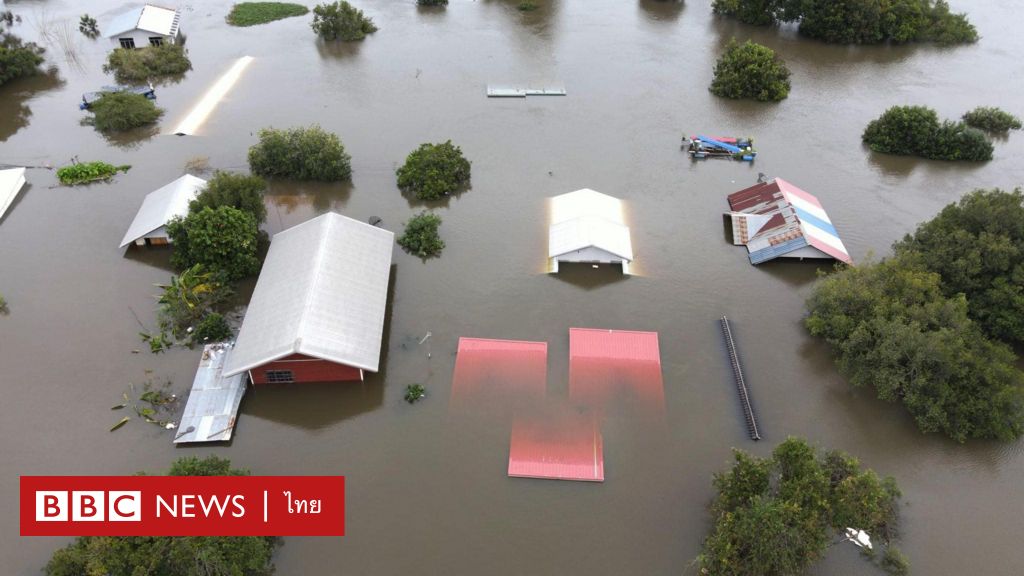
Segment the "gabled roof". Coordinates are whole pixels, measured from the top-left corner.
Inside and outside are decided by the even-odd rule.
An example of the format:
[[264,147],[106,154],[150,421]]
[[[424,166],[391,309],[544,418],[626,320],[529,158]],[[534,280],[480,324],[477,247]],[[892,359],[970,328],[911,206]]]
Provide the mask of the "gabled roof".
[[22,167],[0,170],[0,217],[1,219],[25,183],[25,168]]
[[207,182],[200,178],[187,174],[148,194],[121,242],[120,247],[124,247],[138,239],[163,226],[174,217],[187,215],[189,202],[197,196],[200,190],[206,186]]
[[146,4],[142,7],[131,10],[118,15],[108,23],[104,30],[104,36],[108,38],[123,33],[138,29],[143,31],[166,36],[177,36],[180,17],[178,10]]
[[820,252],[822,257],[829,257],[852,265],[852,260],[827,214],[816,197],[779,177],[769,182],[757,184],[728,196],[733,232],[733,243],[747,245],[752,263],[757,264],[799,250],[808,246]]
[[622,200],[588,189],[582,189],[552,198],[552,223],[549,230],[549,258],[554,258],[562,255],[591,247],[599,249],[630,262],[633,258],[629,228],[624,223]]
[[378,370],[394,238],[393,233],[332,212],[323,215],[279,233],[274,236],[233,350],[224,369],[226,376],[234,375],[293,354],[300,354],[374,372]]

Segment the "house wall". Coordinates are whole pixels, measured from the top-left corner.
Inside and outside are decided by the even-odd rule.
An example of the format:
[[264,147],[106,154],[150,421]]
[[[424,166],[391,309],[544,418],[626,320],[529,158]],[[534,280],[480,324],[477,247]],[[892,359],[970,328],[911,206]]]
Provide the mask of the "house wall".
[[265,364],[249,371],[253,384],[264,384],[269,383],[266,375],[266,371],[281,370],[288,370],[292,371],[296,383],[359,381],[363,379],[362,371],[357,368],[299,354],[296,354]]
[[595,263],[615,263],[622,262],[623,258],[597,248],[591,247],[556,256],[557,261],[566,262]]
[[150,37],[160,36],[164,39],[164,43],[173,44],[177,40],[173,37],[157,34],[136,29],[114,36],[109,39],[114,48],[120,48],[120,38],[134,38],[136,48],[146,47],[150,45],[149,40]]

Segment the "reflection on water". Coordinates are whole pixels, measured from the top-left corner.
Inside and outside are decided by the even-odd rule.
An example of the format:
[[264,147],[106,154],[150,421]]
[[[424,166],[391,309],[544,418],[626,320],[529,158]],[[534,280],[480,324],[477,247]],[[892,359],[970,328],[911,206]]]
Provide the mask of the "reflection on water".
[[0,87],[0,142],[6,141],[9,137],[28,125],[29,120],[32,115],[32,110],[26,103],[39,93],[58,88],[63,86],[64,82],[54,70],[46,73],[14,80]]
[[650,20],[667,24],[674,22],[684,11],[686,4],[684,0],[640,0],[638,4],[640,8]]

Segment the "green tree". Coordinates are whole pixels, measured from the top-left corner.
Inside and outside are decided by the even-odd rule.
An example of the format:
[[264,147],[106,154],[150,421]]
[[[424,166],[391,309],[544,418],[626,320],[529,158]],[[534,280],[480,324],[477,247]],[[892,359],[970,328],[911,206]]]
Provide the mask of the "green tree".
[[938,274],[942,291],[947,297],[965,295],[970,316],[991,336],[1015,343],[1024,343],[1024,195],[1020,189],[1010,192],[994,189],[974,191],[964,196],[959,202],[948,205],[934,218],[920,225],[912,235],[908,235],[894,246],[897,253],[912,257],[928,270]]
[[0,86],[17,78],[39,74],[39,67],[44,61],[44,48],[32,42],[26,42],[9,31],[13,26],[22,20],[9,11],[1,11],[0,16]]
[[129,92],[112,92],[103,94],[99,100],[90,105],[89,110],[93,115],[90,123],[98,130],[102,132],[117,132],[124,131],[154,123],[163,115],[164,111],[156,106],[151,100],[142,95]]
[[118,48],[110,52],[103,67],[104,72],[114,74],[116,80],[121,83],[141,83],[161,78],[178,76],[192,69],[192,65],[184,47],[179,44],[162,44],[158,46],[149,46],[133,49]]
[[159,309],[158,317],[162,332],[167,332],[179,339],[184,338],[189,328],[195,327],[197,322],[208,316],[216,306],[224,302],[231,294],[231,288],[220,280],[217,273],[207,270],[203,264],[196,264],[172,277],[169,283],[158,285],[161,291],[157,301]]
[[417,0],[417,4],[421,6],[448,6],[448,0]]
[[990,133],[1001,134],[1005,134],[1012,130],[1019,130],[1024,126],[1019,118],[996,107],[978,107],[964,114],[963,119],[964,123],[970,126]]
[[[131,537],[105,536],[101,537],[79,537],[72,543],[54,553],[44,569],[46,576],[214,576],[270,576],[273,572],[272,557],[277,538],[268,537]],[[168,476],[248,475],[249,471],[231,468],[230,461],[212,456],[202,460],[195,458],[181,458],[173,464]]]
[[266,207],[264,201],[264,194],[266,190],[266,182],[259,176],[246,175],[232,172],[218,171],[208,181],[206,186],[189,204],[189,212],[200,212],[204,207],[215,208],[222,206],[231,206],[249,214],[256,220],[257,224],[262,224],[266,219]]
[[895,106],[890,108],[877,119],[870,122],[862,135],[862,139],[873,151],[898,155],[914,155],[930,159],[945,160],[984,161],[991,160],[994,148],[982,132],[968,126],[962,122],[939,121],[936,111],[923,106]]
[[881,400],[901,402],[924,432],[940,431],[961,443],[969,438],[1017,439],[1024,431],[1024,379],[1014,365],[1015,355],[1004,345],[988,340],[967,315],[967,302],[961,294],[949,299],[942,294],[939,275],[926,270],[911,257],[903,256],[842,270],[819,281],[807,305],[810,313],[805,323],[812,335],[823,337],[836,352],[839,369],[853,386],[872,386]]
[[880,479],[872,470],[862,470],[857,460],[837,450],[820,454],[804,440],[791,437],[776,447],[770,458],[759,458],[738,450],[734,451],[735,462],[730,470],[715,475],[714,484],[718,494],[712,506],[715,524],[697,559],[702,573],[726,576],[786,576],[800,574],[819,558],[840,532],[850,525],[867,531],[877,543],[890,547],[895,536],[900,493],[893,478]]
[[471,176],[471,164],[463,155],[461,149],[449,140],[443,143],[435,144],[425,143],[408,155],[406,161],[396,172],[398,186],[401,190],[412,193],[420,200],[435,200],[457,192],[468,186]]
[[311,26],[315,33],[325,40],[355,41],[364,39],[366,35],[377,31],[378,29],[371,18],[364,15],[364,13],[347,2],[343,1],[317,5],[313,10],[314,18]]
[[438,230],[442,222],[441,216],[426,211],[423,211],[412,218],[406,223],[404,232],[397,242],[408,252],[423,258],[438,256],[446,245],[439,235]]
[[790,72],[783,61],[770,48],[748,41],[743,44],[739,44],[731,40],[715,66],[714,77],[709,89],[714,95],[736,99],[754,99],[760,101],[779,101],[787,97],[790,89]]
[[222,274],[226,280],[236,280],[256,274],[261,266],[257,255],[259,234],[257,222],[252,215],[230,206],[221,206],[215,209],[206,207],[183,218],[179,217],[172,219],[167,225],[168,234],[174,245],[170,262],[181,271],[200,263],[208,270]]
[[255,174],[268,177],[280,177],[301,180],[332,181],[348,180],[351,175],[351,159],[337,135],[325,131],[317,125],[308,127],[283,130],[268,128],[259,131],[259,142],[248,150],[248,159],[251,171]]

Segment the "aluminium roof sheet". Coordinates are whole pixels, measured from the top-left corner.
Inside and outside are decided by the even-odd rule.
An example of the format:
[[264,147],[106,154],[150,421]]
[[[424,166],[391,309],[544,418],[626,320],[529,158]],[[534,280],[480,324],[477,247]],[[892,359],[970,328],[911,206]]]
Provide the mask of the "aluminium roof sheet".
[[26,169],[22,167],[0,170],[0,218],[2,218],[25,183],[25,173]]
[[147,195],[122,240],[120,246],[122,248],[151,232],[159,228],[176,216],[186,216],[188,212],[188,205],[207,184],[206,180],[186,174]]

